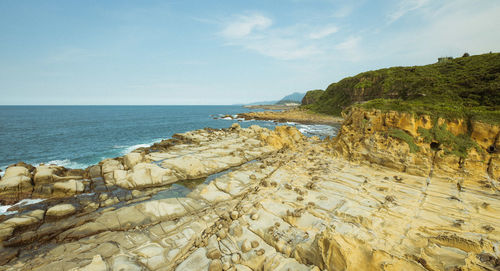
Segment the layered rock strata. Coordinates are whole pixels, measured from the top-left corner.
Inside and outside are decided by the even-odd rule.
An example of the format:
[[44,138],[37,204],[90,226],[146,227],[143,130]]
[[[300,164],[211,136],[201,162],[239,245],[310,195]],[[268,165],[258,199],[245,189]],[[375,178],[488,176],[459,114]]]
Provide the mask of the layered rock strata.
[[[197,132],[184,135],[192,142],[185,147],[171,146],[172,159],[181,158],[176,153],[199,147],[195,157],[206,157],[211,163],[216,155],[200,155],[207,150],[219,149],[217,138],[243,138],[259,140],[268,152],[204,184],[199,185],[185,197],[157,199],[154,194],[162,187],[139,190],[118,198],[118,203],[104,204],[112,195],[80,195],[70,200],[62,200],[44,208],[24,210],[0,224],[3,248],[0,248],[1,270],[484,270],[497,270],[500,266],[500,204],[498,191],[484,189],[479,182],[465,181],[459,190],[453,177],[411,175],[379,164],[365,165],[349,162],[327,141],[301,137],[294,128],[278,128],[276,132],[254,127],[232,131]],[[107,177],[110,182],[119,183],[122,170],[133,175],[135,166],[148,161],[156,165],[173,165],[165,157],[169,151],[161,155],[146,151],[140,162],[133,162]],[[168,167],[176,175],[195,178],[213,171],[207,165],[203,171],[191,170],[189,161],[185,167]]]
[[[427,176],[431,174],[443,176],[453,176],[456,180],[482,182],[485,189],[497,189],[500,179],[500,126],[476,121],[469,121],[462,119],[448,120],[440,118],[434,119],[428,116],[418,116],[408,113],[391,111],[369,110],[355,107],[344,115],[345,119],[338,136],[332,141],[332,145],[338,154],[352,161],[377,164],[420,176]],[[437,139],[425,140],[425,132],[436,127],[443,129],[436,132],[445,134],[440,136],[445,140],[451,137],[466,142],[471,146],[455,146],[466,155],[461,156],[453,153]],[[390,134],[396,130],[401,131],[403,138],[407,137],[406,141]]]

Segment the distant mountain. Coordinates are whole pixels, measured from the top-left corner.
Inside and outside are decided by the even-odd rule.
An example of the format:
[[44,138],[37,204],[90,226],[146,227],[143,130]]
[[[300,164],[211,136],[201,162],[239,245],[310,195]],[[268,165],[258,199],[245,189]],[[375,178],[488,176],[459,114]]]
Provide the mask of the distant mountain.
[[279,101],[276,104],[296,103],[300,104],[302,101],[302,100],[306,93],[302,93],[296,92],[294,93],[293,93],[284,97]]

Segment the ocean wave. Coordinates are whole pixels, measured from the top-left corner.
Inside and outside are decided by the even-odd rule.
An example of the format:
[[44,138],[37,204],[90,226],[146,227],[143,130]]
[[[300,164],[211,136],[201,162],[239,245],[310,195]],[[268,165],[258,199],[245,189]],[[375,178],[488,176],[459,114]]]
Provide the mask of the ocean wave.
[[149,147],[154,144],[162,141],[163,139],[159,138],[161,139],[156,139],[148,143],[138,144],[126,147],[121,151],[121,154],[124,155],[129,153],[138,148],[145,148]]
[[335,136],[337,132],[337,128],[327,125],[296,125],[297,128],[301,133],[322,136]]
[[24,199],[13,205],[0,205],[0,215],[8,215],[17,213],[17,211],[6,211],[12,207],[17,206],[25,205],[29,205],[33,204],[38,203],[45,200],[46,199]]
[[[66,167],[67,168],[78,169],[82,169],[86,168],[91,165],[90,164],[86,164],[73,161],[72,161],[69,159],[65,159],[61,160],[52,160],[42,164],[54,164],[60,166]],[[38,166],[43,163],[39,163],[41,164],[35,165]]]

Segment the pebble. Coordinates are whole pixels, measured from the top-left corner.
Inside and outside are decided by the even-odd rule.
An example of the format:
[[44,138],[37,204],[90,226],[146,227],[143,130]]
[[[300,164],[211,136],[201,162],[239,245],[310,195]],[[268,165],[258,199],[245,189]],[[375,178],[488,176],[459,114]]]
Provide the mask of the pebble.
[[254,248],[258,247],[259,246],[259,242],[257,240],[253,240],[251,243],[251,247]]
[[231,260],[234,264],[238,264],[240,261],[240,255],[237,253],[233,253],[231,257]]
[[257,220],[259,217],[260,216],[256,213],[254,213],[251,215],[251,219],[253,220]]
[[256,251],[256,255],[260,256],[264,254],[265,252],[265,250],[264,249],[260,249]]
[[242,245],[241,248],[242,252],[245,253],[251,250],[252,248],[252,247],[251,243],[247,240],[245,240]]
[[231,219],[235,220],[238,219],[239,214],[238,211],[232,211],[230,215]]
[[206,253],[207,258],[214,260],[216,259],[220,259],[222,255],[221,256],[221,252],[217,249],[213,249]]

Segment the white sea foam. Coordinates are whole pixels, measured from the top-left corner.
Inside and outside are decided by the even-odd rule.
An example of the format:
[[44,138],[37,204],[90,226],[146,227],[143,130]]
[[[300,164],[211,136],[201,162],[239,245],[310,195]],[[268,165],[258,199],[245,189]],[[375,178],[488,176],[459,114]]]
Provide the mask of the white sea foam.
[[144,147],[145,148],[149,147],[155,143],[161,142],[163,139],[159,138],[161,139],[156,139],[153,141],[149,143],[139,144],[134,145],[130,146],[124,148],[121,153],[124,155],[129,153],[138,148]]
[[24,199],[13,205],[0,205],[0,215],[8,215],[13,214],[18,212],[16,211],[6,211],[12,207],[16,206],[29,205],[41,202],[42,201],[44,201],[44,199]]
[[337,128],[332,126],[326,125],[306,125],[298,124],[296,126],[299,131],[304,134],[308,134],[322,136],[335,136],[337,132]]
[[[61,160],[54,160],[44,163],[45,164],[54,164],[60,166],[67,167],[65,168],[79,169],[83,169],[91,165],[85,164],[84,164],[72,161],[69,159],[65,159]],[[36,165],[39,166],[40,164]]]

